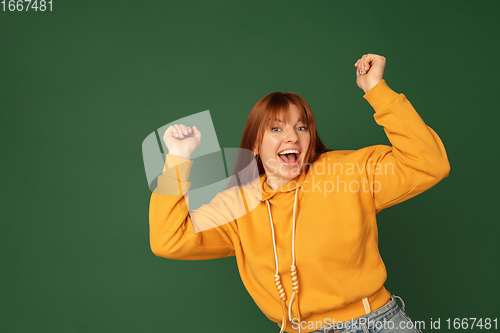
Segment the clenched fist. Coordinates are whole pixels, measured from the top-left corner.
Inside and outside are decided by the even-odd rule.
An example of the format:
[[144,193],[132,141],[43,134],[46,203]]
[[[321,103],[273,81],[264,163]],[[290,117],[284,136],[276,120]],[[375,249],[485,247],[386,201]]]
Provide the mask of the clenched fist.
[[353,66],[357,67],[356,72],[357,77],[356,82],[359,88],[360,88],[366,93],[380,82],[383,78],[386,62],[386,58],[382,56],[373,54],[365,54],[359,59],[357,61]]
[[189,159],[191,155],[199,146],[201,142],[201,133],[195,126],[191,127],[187,127],[182,124],[176,124],[168,127],[164,134],[163,139],[167,147],[169,154],[180,156]]

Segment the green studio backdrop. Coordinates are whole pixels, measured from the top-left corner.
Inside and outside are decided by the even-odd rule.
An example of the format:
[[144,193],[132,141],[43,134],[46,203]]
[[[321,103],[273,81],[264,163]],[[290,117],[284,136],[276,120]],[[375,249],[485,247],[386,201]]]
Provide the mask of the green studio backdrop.
[[436,131],[446,147],[451,167],[450,177],[418,196],[378,214],[379,247],[388,271],[387,289],[405,300],[407,313],[415,320],[425,321],[427,332],[431,320],[441,319],[441,329],[446,330],[446,318],[498,318],[499,312],[498,185],[498,79],[499,1],[376,1],[352,2],[332,0],[294,1],[52,1],[52,10],[10,11],[6,0],[0,12],[1,189],[0,331],[9,332],[178,332],[190,330],[208,332],[278,332],[280,328],[261,313],[241,283],[234,257],[207,261],[178,261],[155,257],[149,246],[148,211],[150,194],[142,160],[141,143],[150,132],[174,120],[209,109],[221,147],[238,147],[248,112],[261,97],[273,91],[294,91],[306,99],[318,119],[318,131],[328,148],[349,150],[377,144],[390,144],[355,82],[355,61],[365,53],[383,54],[388,60],[384,78],[393,91],[404,93],[428,125]]

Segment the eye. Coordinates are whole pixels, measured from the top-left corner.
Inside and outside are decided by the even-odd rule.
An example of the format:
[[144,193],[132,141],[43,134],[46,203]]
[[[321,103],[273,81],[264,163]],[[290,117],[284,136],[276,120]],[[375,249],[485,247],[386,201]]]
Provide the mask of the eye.
[[301,126],[297,128],[299,129],[297,130],[304,131],[305,131],[309,128],[306,126]]
[[281,129],[278,127],[274,127],[270,129],[272,130],[270,131],[275,132],[277,132]]

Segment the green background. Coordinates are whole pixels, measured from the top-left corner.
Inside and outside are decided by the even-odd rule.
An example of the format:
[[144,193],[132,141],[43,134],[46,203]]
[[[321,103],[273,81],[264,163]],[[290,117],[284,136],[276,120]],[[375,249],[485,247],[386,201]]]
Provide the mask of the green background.
[[238,147],[249,110],[262,96],[273,91],[293,91],[305,98],[316,115],[321,138],[332,149],[356,149],[375,144],[390,144],[382,128],[374,122],[373,111],[355,82],[355,61],[365,53],[382,54],[388,59],[384,77],[391,88],[405,94],[428,125],[438,133],[445,145],[451,165],[450,176],[429,191],[378,214],[381,253],[388,270],[387,289],[404,299],[407,313],[415,320],[441,319],[441,330],[447,317],[496,318],[500,316],[498,186],[499,65],[500,1],[334,1],[67,1],[53,0],[53,12],[0,12],[1,195],[0,331],[10,332],[278,332],[280,328],[261,313],[241,283],[234,257],[208,261],[177,261],[155,257],[149,247],[148,213],[150,192],[146,181],[141,150],[142,139],[160,126],[193,113],[210,110],[221,147]]

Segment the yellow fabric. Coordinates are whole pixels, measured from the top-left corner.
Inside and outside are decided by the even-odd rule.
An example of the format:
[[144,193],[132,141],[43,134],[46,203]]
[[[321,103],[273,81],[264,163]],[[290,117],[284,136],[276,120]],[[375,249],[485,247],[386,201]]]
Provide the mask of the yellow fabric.
[[[426,125],[403,94],[394,93],[383,80],[363,97],[375,108],[374,119],[383,128],[392,146],[375,145],[356,150],[341,150],[323,153],[306,174],[302,174],[275,192],[265,183],[265,174],[254,182],[219,193],[210,204],[188,214],[189,171],[193,162],[177,156],[167,155],[164,173],[158,177],[158,187],[168,188],[168,195],[154,191],[150,203],[150,239],[152,251],[158,256],[174,259],[191,260],[209,259],[236,256],[238,268],[244,285],[259,307],[268,318],[280,325],[284,309],[274,282],[275,262],[269,216],[265,200],[269,200],[275,230],[277,253],[282,284],[288,298],[293,294],[290,270],[292,259],[292,214],[294,199],[294,189],[298,187],[295,253],[300,291],[297,295],[303,324],[301,332],[310,332],[321,327],[312,327],[309,322],[345,321],[365,315],[362,299],[367,296],[372,312],[386,303],[391,294],[382,286],[386,280],[386,270],[378,250],[376,214],[382,210],[411,198],[433,186],[449,174],[450,168],[444,146],[437,134]],[[243,192],[245,201],[260,200],[255,209],[241,217],[230,219],[235,215],[231,207],[240,206]],[[207,223],[215,227],[195,233],[191,217],[196,215],[196,223]],[[286,332],[298,332],[297,323],[293,326],[287,319]]]

